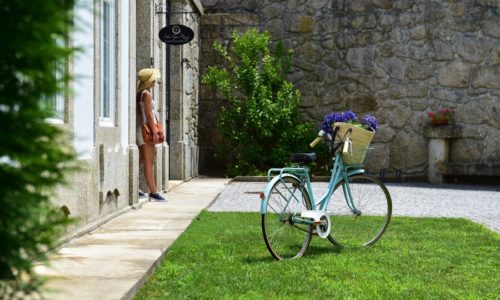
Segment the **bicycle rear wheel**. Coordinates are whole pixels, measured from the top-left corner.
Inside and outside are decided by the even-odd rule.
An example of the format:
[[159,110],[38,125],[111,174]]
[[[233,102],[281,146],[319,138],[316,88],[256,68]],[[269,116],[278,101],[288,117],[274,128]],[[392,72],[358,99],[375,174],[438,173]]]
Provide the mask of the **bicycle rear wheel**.
[[345,247],[358,247],[371,245],[378,241],[385,231],[390,222],[392,213],[392,201],[389,193],[383,182],[376,178],[369,175],[360,174],[348,177],[348,182],[342,181],[337,184],[334,193],[327,209],[332,223],[332,228],[331,233],[328,238],[334,245]]
[[313,228],[311,224],[305,224],[298,219],[302,211],[311,209],[311,204],[309,196],[307,192],[300,182],[294,177],[284,175],[282,179],[275,182],[268,196],[266,210],[262,215],[262,226],[263,236],[267,247],[272,256],[278,260],[291,259],[301,257],[308,247],[311,240]]

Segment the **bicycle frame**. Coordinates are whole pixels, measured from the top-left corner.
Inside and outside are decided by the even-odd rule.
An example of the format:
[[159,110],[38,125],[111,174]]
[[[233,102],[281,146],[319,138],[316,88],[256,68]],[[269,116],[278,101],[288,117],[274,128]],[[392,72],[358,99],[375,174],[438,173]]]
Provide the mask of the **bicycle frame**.
[[[308,169],[304,167],[295,167],[273,168],[268,171],[268,180],[271,184],[268,184],[264,193],[265,197],[261,204],[261,213],[264,214],[266,212],[267,200],[270,194],[272,187],[276,181],[283,180],[283,175],[293,176],[303,184],[311,200],[312,210],[318,210],[325,211],[332,196],[336,185],[343,180],[348,183],[348,177],[357,174],[362,174],[366,171],[361,168],[355,168],[344,165],[340,153],[336,152],[331,176],[329,181],[328,188],[324,195],[317,201],[316,201],[313,193]],[[357,209],[355,208],[353,203],[350,189],[348,184],[342,186],[343,187],[345,195],[349,195],[346,198],[347,205],[356,213]]]

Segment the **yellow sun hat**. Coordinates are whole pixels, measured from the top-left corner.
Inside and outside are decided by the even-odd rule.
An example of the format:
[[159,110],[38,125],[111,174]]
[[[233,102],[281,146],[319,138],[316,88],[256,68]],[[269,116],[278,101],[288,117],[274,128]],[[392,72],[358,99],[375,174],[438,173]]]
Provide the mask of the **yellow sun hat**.
[[154,68],[143,68],[145,69],[141,69],[138,73],[138,88],[139,90],[143,89],[148,88],[152,85],[153,81],[154,81],[161,77],[161,74],[159,70]]

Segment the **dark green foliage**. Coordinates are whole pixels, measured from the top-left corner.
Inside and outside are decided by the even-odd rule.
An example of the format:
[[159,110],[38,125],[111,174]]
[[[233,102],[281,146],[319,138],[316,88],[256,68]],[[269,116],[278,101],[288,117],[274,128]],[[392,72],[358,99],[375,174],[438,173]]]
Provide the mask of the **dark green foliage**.
[[220,43],[215,43],[214,48],[223,58],[226,63],[221,67],[210,66],[202,82],[219,89],[225,98],[225,102],[218,117],[218,129],[224,139],[222,143],[216,149],[216,155],[227,163],[227,172],[229,176],[259,173],[272,166],[283,166],[293,151],[306,151],[309,140],[314,139],[313,125],[299,121],[299,113],[300,93],[285,78],[285,74],[290,68],[292,55],[291,51],[285,54],[281,43],[277,43],[274,53],[269,50],[269,36],[267,32],[259,33],[255,30],[251,30],[241,35],[233,33],[233,46],[228,50],[223,48]]
[[52,114],[43,108],[42,101],[64,91],[69,78],[55,79],[56,72],[64,74],[64,64],[73,50],[63,45],[72,23],[71,13],[74,1],[70,0],[50,0],[38,2],[23,0],[10,1],[0,0],[0,126],[2,133],[0,155],[0,295],[7,290],[21,289],[27,292],[37,288],[40,280],[32,274],[33,261],[45,258],[45,252],[53,246],[66,221],[64,215],[50,205],[49,197],[51,189],[64,181],[63,175],[74,157],[71,140],[66,139],[62,144],[63,131],[45,121]]

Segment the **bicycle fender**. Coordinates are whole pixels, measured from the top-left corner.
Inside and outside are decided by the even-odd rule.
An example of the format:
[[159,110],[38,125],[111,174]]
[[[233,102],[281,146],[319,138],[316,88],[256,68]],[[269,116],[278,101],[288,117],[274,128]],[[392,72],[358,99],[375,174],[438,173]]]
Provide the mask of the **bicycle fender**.
[[287,173],[283,173],[285,174],[278,175],[271,179],[267,185],[265,190],[264,193],[264,198],[261,203],[261,214],[265,214],[269,196],[271,192],[271,190],[275,183],[280,180],[284,177],[292,177],[300,181],[299,178],[294,175]]

